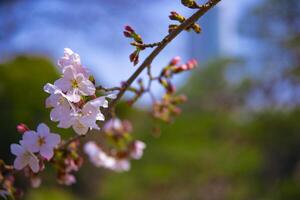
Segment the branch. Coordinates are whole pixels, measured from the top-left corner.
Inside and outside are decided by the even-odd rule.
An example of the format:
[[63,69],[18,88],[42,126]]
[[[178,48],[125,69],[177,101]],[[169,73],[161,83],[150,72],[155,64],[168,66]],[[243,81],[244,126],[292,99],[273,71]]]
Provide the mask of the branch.
[[209,0],[206,4],[202,5],[199,10],[184,22],[180,25],[179,25],[177,29],[173,30],[170,34],[166,36],[152,52],[144,61],[138,68],[128,79],[125,83],[123,87],[118,94],[116,99],[114,99],[111,103],[109,107],[111,110],[122,97],[128,88],[135,80],[147,66],[151,65],[152,62],[161,51],[174,39],[183,31],[188,27],[195,22],[209,10],[222,0]]

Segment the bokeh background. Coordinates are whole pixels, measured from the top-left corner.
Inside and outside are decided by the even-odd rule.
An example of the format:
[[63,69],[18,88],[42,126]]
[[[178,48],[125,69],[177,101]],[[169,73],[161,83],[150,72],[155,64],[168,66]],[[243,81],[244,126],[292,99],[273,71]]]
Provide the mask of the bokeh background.
[[[149,114],[149,100],[143,99],[133,110],[121,104],[118,109],[120,116],[132,120],[134,127],[134,136],[146,142],[147,146],[144,157],[139,161],[133,161],[131,171],[124,173],[116,173],[94,167],[87,161],[81,171],[76,174],[78,181],[73,187],[64,187],[56,184],[53,169],[49,169],[45,172],[42,187],[35,189],[28,188],[25,180],[18,182],[27,189],[25,200],[99,200],[112,200],[116,199],[133,200],[148,199],[199,200],[245,200],[249,199],[280,200],[293,200],[300,199],[300,121],[300,0],[243,0],[237,1],[224,0],[200,20],[203,30],[203,34],[183,33],[159,56],[153,65],[156,72],[174,56],[179,55],[184,59],[197,58],[200,63],[199,69],[175,79],[180,93],[185,93],[190,100],[182,107],[183,113],[171,124],[156,123]],[[85,66],[89,68],[95,76],[98,84],[113,86],[126,79],[135,70],[127,60],[132,49],[122,34],[124,24],[131,24],[143,37],[146,42],[159,41],[167,32],[169,11],[175,10],[187,16],[191,14],[190,10],[182,7],[179,0],[118,0],[110,1],[100,0],[74,1],[62,0],[0,0],[0,157],[11,164],[13,158],[9,151],[9,146],[20,138],[14,127],[20,122],[26,123],[32,128],[43,121],[50,125],[53,130],[65,137],[72,135],[72,131],[57,129],[56,124],[49,121],[49,111],[44,106],[44,101],[47,96],[41,89],[46,82],[52,82],[59,76],[56,67],[56,61],[63,53],[63,48],[68,47],[79,53]],[[155,123],[162,129],[160,135],[151,131]],[[156,86],[154,94],[158,97],[162,91]],[[141,59],[146,56],[148,52],[144,52]]]

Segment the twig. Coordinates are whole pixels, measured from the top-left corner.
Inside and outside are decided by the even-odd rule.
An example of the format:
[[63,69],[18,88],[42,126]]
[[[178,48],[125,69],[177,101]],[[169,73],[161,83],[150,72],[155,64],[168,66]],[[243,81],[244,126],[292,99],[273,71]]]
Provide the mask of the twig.
[[183,31],[193,23],[195,22],[209,10],[222,0],[210,0],[205,4],[201,6],[199,10],[184,22],[178,26],[179,27],[175,29],[161,41],[159,46],[157,46],[138,68],[128,79],[124,85],[124,86],[120,91],[117,96],[111,103],[109,107],[109,109],[110,109],[115,106],[118,101],[122,98],[127,89],[134,81],[147,66],[151,65],[151,64],[154,59],[171,41],[176,38],[177,35]]

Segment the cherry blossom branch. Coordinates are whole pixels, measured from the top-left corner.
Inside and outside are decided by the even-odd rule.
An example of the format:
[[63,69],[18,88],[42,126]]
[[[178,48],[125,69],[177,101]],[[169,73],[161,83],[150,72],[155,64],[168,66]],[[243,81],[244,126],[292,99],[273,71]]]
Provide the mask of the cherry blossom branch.
[[151,65],[152,62],[161,51],[174,39],[183,31],[187,28],[192,24],[194,23],[209,10],[222,0],[209,0],[208,2],[198,7],[200,9],[189,18],[181,24],[162,40],[159,44],[152,52],[144,61],[138,68],[128,79],[125,83],[120,91],[117,95],[116,99],[113,100],[110,104],[109,109],[112,109],[122,97],[126,91],[130,86],[136,79],[147,66]]
[[[147,45],[148,44],[142,44],[148,47],[152,47],[157,46],[144,61],[133,74],[129,77],[127,81],[122,84],[122,87],[105,88],[101,86],[99,86],[95,89],[105,91],[103,92],[119,91],[116,98],[110,102],[107,114],[110,119],[114,114],[114,108],[117,103],[121,99],[125,92],[131,89],[131,85],[137,78],[142,72],[146,68],[148,68],[147,75],[148,73],[149,80],[146,92],[149,92],[151,99],[155,102],[156,100],[153,94],[150,90],[151,85],[152,81],[158,79],[158,77],[153,77],[151,73],[151,63],[162,50],[174,39],[183,31],[192,24],[196,22],[203,15],[222,0],[210,0],[204,4],[197,7],[199,10],[186,20],[169,34],[163,38],[162,42],[159,42]],[[65,142],[61,147],[65,147],[69,144],[78,139],[82,137],[81,135],[76,135]],[[137,96],[140,97],[141,95]]]

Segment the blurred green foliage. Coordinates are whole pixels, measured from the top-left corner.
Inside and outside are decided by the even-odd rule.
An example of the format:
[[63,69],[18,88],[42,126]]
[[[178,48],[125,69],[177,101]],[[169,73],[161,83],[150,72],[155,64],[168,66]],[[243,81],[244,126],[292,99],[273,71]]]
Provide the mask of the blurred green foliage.
[[[26,199],[30,200],[41,199],[105,199],[111,200],[116,199],[240,199],[300,199],[300,125],[298,121],[300,117],[300,111],[296,109],[284,111],[275,111],[269,110],[256,113],[241,109],[245,99],[244,94],[248,87],[228,83],[225,78],[227,68],[237,61],[225,59],[216,62],[195,72],[189,82],[180,92],[186,93],[189,98],[188,102],[183,108],[183,113],[171,124],[161,124],[161,136],[150,134],[154,122],[148,114],[140,110],[131,110],[122,105],[119,109],[123,118],[129,118],[134,124],[135,136],[145,141],[147,145],[145,156],[139,161],[133,161],[131,171],[124,173],[115,173],[93,167],[87,161],[81,172],[77,174],[78,182],[75,186],[68,188],[57,185],[54,179],[54,172],[51,168],[44,173],[44,185],[39,189],[29,189]],[[47,95],[42,91],[42,87],[47,81],[52,82],[57,76],[54,66],[46,60],[39,58],[20,57],[1,65],[1,111],[3,115],[1,119],[1,128],[6,131],[1,132],[1,155],[6,156],[8,152],[9,144],[18,140],[20,136],[15,131],[15,125],[21,121],[35,127],[40,121],[45,121],[60,134],[62,130],[54,127],[54,123],[49,122],[49,110],[44,108],[44,101]],[[9,156],[6,160],[11,161],[13,156]]]

